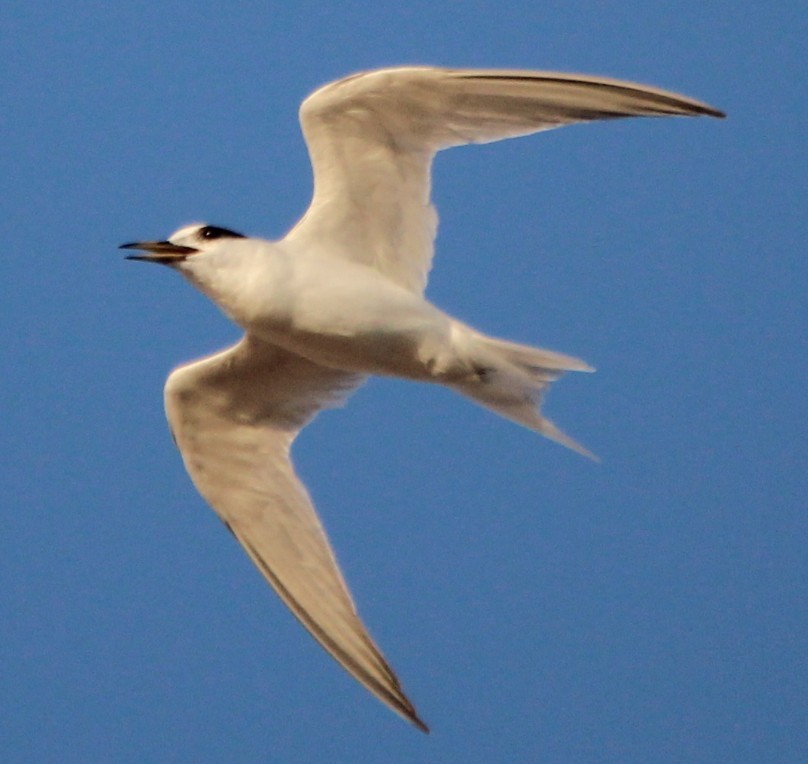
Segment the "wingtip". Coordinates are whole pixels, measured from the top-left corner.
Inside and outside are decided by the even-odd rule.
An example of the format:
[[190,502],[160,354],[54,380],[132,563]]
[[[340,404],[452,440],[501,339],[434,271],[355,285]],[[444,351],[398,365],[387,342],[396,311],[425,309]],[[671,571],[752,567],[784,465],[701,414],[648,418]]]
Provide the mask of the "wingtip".
[[706,104],[705,105],[702,114],[704,115],[713,117],[719,119],[725,119],[728,115],[723,111],[715,108]]
[[411,723],[419,730],[425,734],[430,735],[431,731],[428,725],[416,715],[409,718]]
[[389,698],[380,698],[385,702],[395,711],[419,730],[426,734],[430,734],[431,731],[429,727],[420,717],[411,701],[403,693],[399,687],[399,696],[394,703]]

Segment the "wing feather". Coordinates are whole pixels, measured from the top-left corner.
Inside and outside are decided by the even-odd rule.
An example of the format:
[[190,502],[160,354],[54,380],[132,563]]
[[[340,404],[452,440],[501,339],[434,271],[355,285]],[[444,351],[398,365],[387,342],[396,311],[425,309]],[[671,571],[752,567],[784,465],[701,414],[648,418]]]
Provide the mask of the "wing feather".
[[209,357],[178,368],[168,378],[165,389],[165,405],[170,427],[193,483],[233,533],[270,584],[310,633],[347,671],[384,702],[422,729],[427,729],[402,691],[399,681],[362,624],[325,533],[306,490],[296,476],[288,453],[298,431],[323,408],[338,405],[365,380],[363,376],[322,367],[248,336],[232,347]]
[[668,91],[615,79],[548,72],[509,70],[459,70],[424,67],[406,67],[360,73],[326,85],[309,96],[300,107],[300,119],[314,171],[314,193],[309,211],[287,237],[303,246],[316,247],[320,241],[329,241],[329,252],[373,266],[404,287],[420,293],[424,290],[433,252],[438,217],[430,201],[430,165],[437,150],[468,143],[482,143],[524,135],[578,122],[636,116],[724,116],[721,112],[704,103]]

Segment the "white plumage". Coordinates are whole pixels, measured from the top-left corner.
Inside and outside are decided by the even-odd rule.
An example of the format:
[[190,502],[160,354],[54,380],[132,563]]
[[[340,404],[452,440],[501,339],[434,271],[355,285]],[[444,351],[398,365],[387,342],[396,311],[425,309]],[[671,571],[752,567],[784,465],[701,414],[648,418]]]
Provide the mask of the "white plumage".
[[445,314],[422,297],[432,259],[438,217],[430,201],[430,168],[435,152],[448,147],[514,137],[577,122],[633,116],[724,116],[709,105],[666,91],[617,80],[544,72],[406,67],[357,74],[322,87],[305,100],[299,113],[314,171],[314,193],[310,209],[285,238],[277,242],[248,238],[229,230],[201,224],[183,227],[167,240],[122,245],[150,253],[132,258],[168,264],[181,272],[245,330],[245,337],[232,347],[174,370],[165,384],[165,406],[170,426],[191,478],[289,608],[325,649],[371,692],[424,731],[428,730],[362,623],[307,492],[294,473],[288,452],[297,434],[321,409],[340,404],[372,373],[443,384],[506,417],[588,454],[539,413],[543,390],[567,370],[591,370],[579,359],[486,336]]

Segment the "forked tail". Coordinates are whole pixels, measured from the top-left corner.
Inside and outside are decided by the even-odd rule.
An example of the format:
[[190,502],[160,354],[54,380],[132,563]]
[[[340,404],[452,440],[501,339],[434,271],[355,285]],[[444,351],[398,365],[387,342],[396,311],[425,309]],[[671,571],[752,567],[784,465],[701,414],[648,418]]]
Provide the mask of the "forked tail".
[[453,389],[506,418],[537,432],[597,462],[597,457],[563,432],[550,420],[542,416],[540,408],[544,391],[567,371],[591,372],[595,370],[580,359],[555,352],[485,336],[465,326],[459,326],[456,337],[457,348],[472,366],[473,373],[460,381],[451,383]]

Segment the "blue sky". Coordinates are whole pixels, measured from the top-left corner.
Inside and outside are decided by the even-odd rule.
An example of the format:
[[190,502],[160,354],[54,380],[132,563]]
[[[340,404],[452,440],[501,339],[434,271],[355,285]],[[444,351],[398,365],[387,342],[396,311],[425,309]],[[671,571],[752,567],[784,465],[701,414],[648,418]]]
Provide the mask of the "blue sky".
[[[234,3],[56,4],[8,0],[0,13],[0,162],[3,220],[0,469],[0,758],[4,762],[796,762],[805,760],[806,349],[805,16],[803,3],[422,2]],[[599,372],[565,379],[549,394],[547,413],[604,459],[597,466],[439,389],[389,380],[372,382],[342,410],[324,415],[299,439],[295,456],[329,530],[362,614],[433,733],[424,737],[384,708],[333,663],[293,620],[190,484],[164,424],[160,389],[171,366],[231,343],[240,333],[175,274],[124,262],[118,243],[163,235],[199,219],[262,236],[280,236],[307,207],[311,177],[295,114],[300,100],[317,85],[356,70],[405,63],[557,69],[619,76],[681,91],[728,111],[728,120],[649,120],[575,127],[517,141],[441,154],[434,175],[442,226],[429,295],[438,305],[485,331],[582,356]]]

